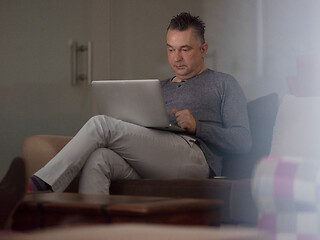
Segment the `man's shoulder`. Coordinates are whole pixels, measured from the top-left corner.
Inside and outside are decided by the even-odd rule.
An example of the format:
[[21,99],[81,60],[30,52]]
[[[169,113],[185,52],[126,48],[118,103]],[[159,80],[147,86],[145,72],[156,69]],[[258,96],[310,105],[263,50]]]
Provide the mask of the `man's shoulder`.
[[213,78],[218,79],[225,80],[232,79],[230,80],[235,80],[235,78],[230,74],[222,72],[216,71],[211,69],[207,69],[206,74],[207,75],[208,75]]
[[205,74],[201,77],[204,81],[208,81],[212,83],[212,84],[216,84],[220,85],[223,84],[223,85],[227,84],[232,84],[237,83],[236,79],[230,74],[217,71],[209,69],[208,68],[205,72]]

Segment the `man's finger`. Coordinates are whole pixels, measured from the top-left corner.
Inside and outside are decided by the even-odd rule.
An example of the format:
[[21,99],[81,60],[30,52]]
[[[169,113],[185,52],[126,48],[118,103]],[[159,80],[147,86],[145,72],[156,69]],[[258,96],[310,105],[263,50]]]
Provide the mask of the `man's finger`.
[[178,111],[179,110],[173,109],[172,108],[172,112],[175,116],[176,114]]

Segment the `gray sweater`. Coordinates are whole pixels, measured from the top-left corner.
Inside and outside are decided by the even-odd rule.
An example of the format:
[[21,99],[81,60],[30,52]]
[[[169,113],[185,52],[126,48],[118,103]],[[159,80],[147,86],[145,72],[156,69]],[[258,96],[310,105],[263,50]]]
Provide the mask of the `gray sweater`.
[[196,142],[202,150],[211,169],[217,176],[221,175],[222,161],[224,154],[231,153],[244,153],[249,151],[252,145],[247,112],[247,101],[241,88],[235,79],[229,75],[208,69],[200,74],[183,82],[179,83],[173,82],[169,79],[161,82],[167,111],[171,123],[176,124],[175,118],[171,111],[173,109],[181,110],[188,109],[196,120],[196,134],[191,136],[197,140]]

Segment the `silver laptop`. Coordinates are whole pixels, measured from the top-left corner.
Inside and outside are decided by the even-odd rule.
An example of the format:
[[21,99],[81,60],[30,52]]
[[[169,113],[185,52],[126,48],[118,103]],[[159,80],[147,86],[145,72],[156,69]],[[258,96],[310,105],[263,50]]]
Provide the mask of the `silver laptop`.
[[93,95],[97,105],[98,113],[105,115],[138,125],[146,127],[172,131],[186,131],[179,127],[170,124],[166,110],[160,81],[156,79],[146,79],[144,80],[105,80],[93,81],[92,84]]

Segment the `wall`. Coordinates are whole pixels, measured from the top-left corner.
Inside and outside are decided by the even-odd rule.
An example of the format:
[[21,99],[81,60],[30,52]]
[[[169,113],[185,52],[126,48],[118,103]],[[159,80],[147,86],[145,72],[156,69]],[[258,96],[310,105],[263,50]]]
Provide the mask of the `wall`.
[[90,88],[85,82],[75,86],[71,86],[70,59],[70,53],[69,40],[76,40],[80,44],[84,44],[89,40],[94,40],[94,49],[100,49],[94,53],[94,78],[107,78],[109,64],[108,59],[108,2],[104,0],[57,0],[53,1],[33,0],[0,0],[0,43],[2,47],[0,58],[0,153],[0,176],[5,172],[12,158],[21,154],[21,144],[23,139],[31,135],[40,134],[74,135],[91,115],[92,108]]
[[[296,76],[298,73],[297,61],[300,56],[320,56],[320,30],[318,26],[320,21],[320,1],[316,0],[308,0],[304,1],[294,0],[283,0],[281,1],[273,0],[263,1],[263,37],[264,41],[263,48],[263,74],[259,80],[260,84],[260,90],[266,89],[277,92],[284,93],[287,89],[286,78],[292,76]],[[305,84],[309,82],[307,74],[305,75]]]

